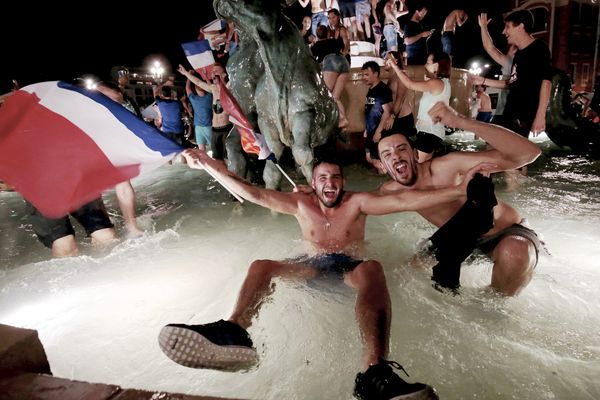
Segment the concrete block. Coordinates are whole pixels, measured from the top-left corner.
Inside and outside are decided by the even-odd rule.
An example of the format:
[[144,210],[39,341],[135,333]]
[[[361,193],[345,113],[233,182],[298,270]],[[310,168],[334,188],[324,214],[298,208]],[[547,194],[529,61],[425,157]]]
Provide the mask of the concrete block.
[[12,373],[14,371],[32,372],[39,373],[51,374],[50,368],[46,354],[38,336],[37,331],[0,324],[0,374]]

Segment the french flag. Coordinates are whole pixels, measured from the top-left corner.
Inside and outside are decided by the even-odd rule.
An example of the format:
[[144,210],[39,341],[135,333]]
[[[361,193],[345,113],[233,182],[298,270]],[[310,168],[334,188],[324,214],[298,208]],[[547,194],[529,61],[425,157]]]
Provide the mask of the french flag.
[[13,93],[0,108],[0,179],[11,185],[46,216],[56,218],[63,216],[101,195],[103,191],[119,183],[156,168],[169,160],[182,150],[178,145],[163,136],[157,129],[141,120],[121,105],[98,92],[84,89],[62,82],[43,82],[25,87]]
[[229,116],[230,121],[236,126],[240,134],[242,147],[246,153],[253,153],[258,155],[259,159],[268,159],[274,162],[278,162],[269,148],[262,134],[255,132],[252,126],[243,112],[239,104],[223,82],[219,79],[220,91],[220,98],[222,106],[225,111]]
[[208,40],[199,40],[197,41],[184,43],[181,45],[188,61],[193,68],[199,73],[204,81],[209,81],[212,77],[212,71],[215,61],[210,44]]

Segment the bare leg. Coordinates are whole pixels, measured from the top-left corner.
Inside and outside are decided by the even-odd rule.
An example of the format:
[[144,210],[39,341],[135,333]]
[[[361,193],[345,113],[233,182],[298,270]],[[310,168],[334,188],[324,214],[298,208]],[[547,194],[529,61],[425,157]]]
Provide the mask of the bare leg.
[[370,39],[371,37],[371,29],[369,17],[370,16],[366,15],[364,17],[364,31],[367,39]]
[[52,244],[52,255],[57,258],[70,257],[76,256],[79,254],[78,247],[76,243],[74,235],[69,235],[56,239]]
[[528,285],[532,278],[536,257],[536,252],[532,243],[528,240],[519,236],[507,236],[500,241],[493,252],[494,265],[492,273],[491,287],[500,293],[509,296],[517,295]]
[[247,329],[251,324],[252,319],[256,316],[265,299],[271,294],[274,288],[271,284],[272,278],[276,277],[293,278],[302,278],[306,279],[314,277],[316,273],[315,269],[311,267],[277,261],[267,260],[256,260],[251,264],[241,289],[233,312],[229,320],[241,326],[242,328]]
[[92,244],[97,245],[105,245],[118,239],[114,228],[104,228],[95,231],[91,233]]
[[357,290],[357,297],[355,311],[364,346],[363,371],[367,370],[370,365],[377,364],[379,357],[386,358],[388,350],[390,330],[391,312],[391,304],[382,265],[375,261],[365,261],[357,266],[354,270],[345,276],[345,283]]
[[120,210],[123,216],[125,227],[127,231],[127,237],[132,238],[142,236],[143,232],[137,225],[135,209],[136,201],[135,193],[130,181],[125,181],[116,185],[115,190]]
[[332,94],[338,106],[339,112],[339,120],[338,127],[343,129],[347,127],[349,123],[345,113],[345,109],[340,99],[349,75],[348,73],[339,74],[335,72],[328,71],[324,71],[323,73],[325,84]]

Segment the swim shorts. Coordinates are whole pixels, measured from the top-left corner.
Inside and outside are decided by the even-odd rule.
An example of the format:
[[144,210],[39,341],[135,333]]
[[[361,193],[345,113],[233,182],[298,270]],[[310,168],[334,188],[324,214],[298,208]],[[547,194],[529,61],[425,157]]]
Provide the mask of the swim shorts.
[[335,274],[340,276],[353,270],[357,266],[363,262],[363,260],[358,260],[342,253],[329,253],[313,256],[303,255],[291,260],[292,263],[305,264],[313,267],[323,274]]
[[476,248],[489,255],[503,238],[509,236],[517,236],[522,237],[530,241],[534,246],[536,253],[536,261],[535,266],[537,265],[540,249],[544,251],[544,253],[549,254],[549,253],[535,231],[521,224],[525,223],[525,219],[518,224],[514,224],[488,237],[479,238],[476,244]]
[[[38,238],[46,247],[51,248],[54,241],[58,239],[75,233],[68,216],[55,219],[48,218],[41,214],[34,206],[27,202],[27,211],[29,219]],[[99,198],[84,205],[70,214],[84,227],[88,236],[97,230],[114,227],[107,214],[102,200]]]

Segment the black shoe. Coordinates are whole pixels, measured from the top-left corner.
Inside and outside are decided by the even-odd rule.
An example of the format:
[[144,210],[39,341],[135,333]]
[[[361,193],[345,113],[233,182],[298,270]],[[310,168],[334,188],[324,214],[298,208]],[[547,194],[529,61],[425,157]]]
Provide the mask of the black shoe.
[[361,400],[398,400],[402,399],[409,400],[435,400],[439,399],[435,391],[431,386],[420,383],[409,384],[395,374],[390,365],[406,373],[403,367],[395,362],[381,359],[378,364],[370,366],[366,372],[357,374],[355,382],[354,396]]
[[247,369],[255,364],[259,358],[247,331],[236,324],[228,321],[220,320],[216,322],[202,325],[169,324],[162,328],[159,337],[159,345],[161,349],[170,359],[179,364],[187,367],[216,369],[233,371]]

